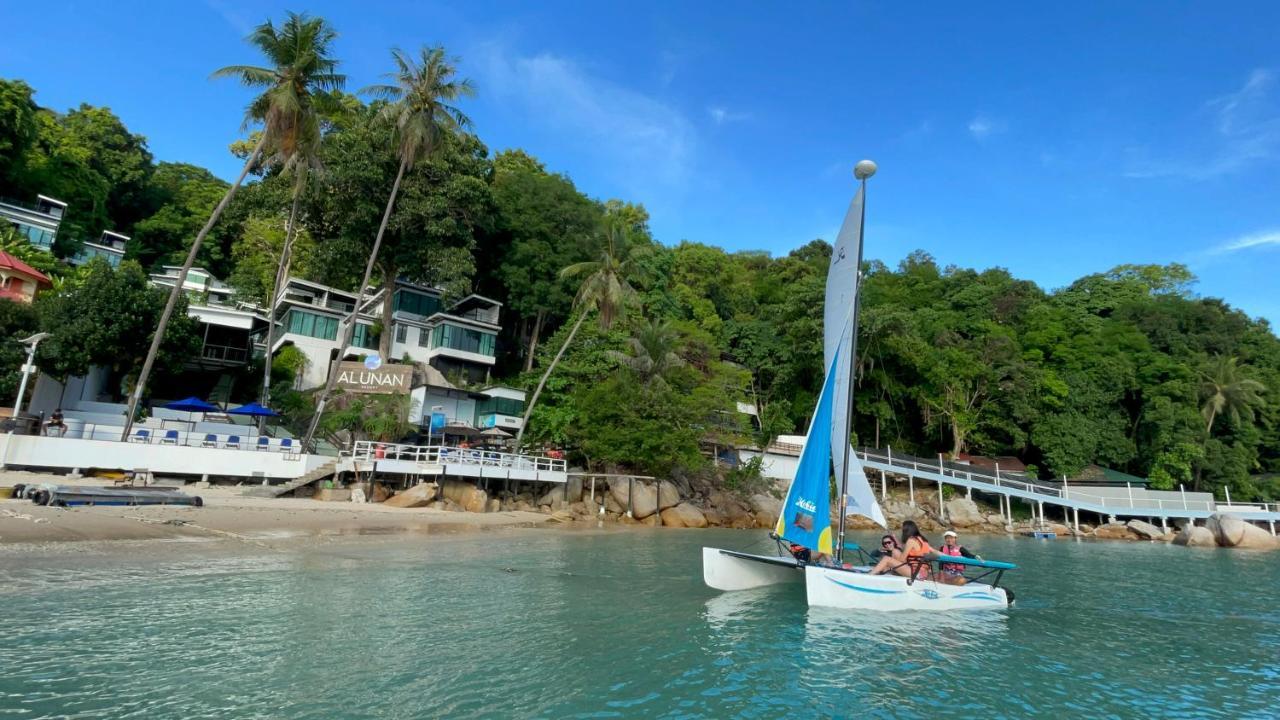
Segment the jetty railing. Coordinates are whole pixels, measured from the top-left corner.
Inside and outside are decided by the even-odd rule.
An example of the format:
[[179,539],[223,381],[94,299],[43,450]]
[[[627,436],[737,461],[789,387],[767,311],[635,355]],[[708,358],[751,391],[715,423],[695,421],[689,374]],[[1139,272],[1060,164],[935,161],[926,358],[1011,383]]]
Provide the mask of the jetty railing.
[[1020,480],[1011,478],[997,469],[993,471],[967,466],[963,469],[942,459],[929,461],[906,455],[894,455],[891,450],[883,452],[864,449],[855,450],[856,455],[865,462],[871,462],[889,467],[890,471],[899,469],[920,475],[925,473],[963,481],[975,489],[999,492],[1017,491],[1034,501],[1045,500],[1059,504],[1076,505],[1091,504],[1106,510],[1137,510],[1214,512],[1219,509],[1244,512],[1280,512],[1280,505],[1259,503],[1242,506],[1220,505],[1214,501],[1189,499],[1184,496],[1178,500],[1133,496],[1131,487],[1127,497],[1112,497],[1100,495],[1063,485],[1059,487],[1031,480],[1022,475]]
[[[275,437],[256,433],[254,427],[246,425],[243,433],[196,431],[164,427],[160,428],[136,426],[127,441],[132,444],[163,445],[195,448],[300,453],[302,448],[296,438]],[[66,418],[66,430],[49,426],[46,421],[40,425],[39,435],[70,440],[86,440],[119,441],[123,425],[83,422],[73,418]],[[185,423],[188,421],[170,420],[169,422]],[[268,442],[262,443],[264,437]]]
[[524,455],[490,450],[443,445],[420,446],[376,441],[357,441],[352,445],[351,456],[354,460],[401,460],[427,464],[456,464],[500,468],[567,473],[567,460],[545,456]]

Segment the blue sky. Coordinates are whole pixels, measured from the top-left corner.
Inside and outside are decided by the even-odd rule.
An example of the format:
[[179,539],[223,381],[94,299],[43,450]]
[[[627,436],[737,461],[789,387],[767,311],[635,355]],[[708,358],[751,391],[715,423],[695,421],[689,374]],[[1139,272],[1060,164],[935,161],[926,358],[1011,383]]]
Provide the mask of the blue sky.
[[1202,280],[1196,290],[1280,323],[1280,42],[1280,3],[1001,3],[916,5],[890,2],[796,3],[335,3],[289,4],[208,0],[202,3],[4,3],[8,26],[46,29],[8,35],[0,50],[0,76],[23,78],[37,88],[39,103],[61,110],[82,101],[109,106],[164,159],[197,162],[228,178],[239,168],[225,148],[237,136],[247,93],[230,81],[207,80],[217,66],[259,61],[242,39],[253,25],[288,8],[326,16],[342,34],[336,48],[352,90],[374,82],[389,67],[388,47],[445,44],[480,91],[465,107],[490,149],[524,147],[593,196],[645,203],[656,235],[669,245],[686,238],[732,249],[763,249],[779,255],[818,236],[831,240],[853,188],[851,165],[864,156],[879,162],[868,206],[867,255],[893,264],[917,248],[945,262],[981,268],[998,265],[1051,289],[1121,263],[1186,262]]

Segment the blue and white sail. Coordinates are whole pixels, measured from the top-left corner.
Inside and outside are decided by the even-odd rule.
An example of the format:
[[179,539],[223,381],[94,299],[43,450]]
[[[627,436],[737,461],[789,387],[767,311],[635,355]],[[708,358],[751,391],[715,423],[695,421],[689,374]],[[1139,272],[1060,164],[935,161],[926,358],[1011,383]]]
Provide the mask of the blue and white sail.
[[[853,347],[856,331],[856,301],[861,280],[859,263],[863,238],[864,192],[860,187],[850,204],[834,246],[827,280],[824,311],[824,366],[828,368],[828,377],[835,375],[830,443],[837,482],[844,475],[844,444],[850,441],[851,431],[849,424],[851,396],[849,384],[852,380]],[[866,477],[864,468],[851,450],[848,455],[850,465],[847,485],[846,506],[849,513],[862,515],[885,527],[886,520]]]
[[830,429],[833,415],[836,372],[833,364],[828,366],[825,380],[799,460],[796,473],[782,507],[775,529],[776,534],[786,540],[824,554],[831,554],[833,545],[830,515],[830,460],[832,452]]

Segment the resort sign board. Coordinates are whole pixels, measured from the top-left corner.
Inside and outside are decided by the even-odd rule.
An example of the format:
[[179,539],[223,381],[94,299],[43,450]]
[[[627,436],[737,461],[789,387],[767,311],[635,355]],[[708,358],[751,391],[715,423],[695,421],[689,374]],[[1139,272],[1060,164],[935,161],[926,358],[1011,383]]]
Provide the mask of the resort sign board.
[[408,393],[411,388],[413,366],[408,364],[399,364],[393,365],[381,364],[375,369],[370,369],[364,362],[339,362],[337,368],[338,376],[336,385],[347,392],[381,394]]

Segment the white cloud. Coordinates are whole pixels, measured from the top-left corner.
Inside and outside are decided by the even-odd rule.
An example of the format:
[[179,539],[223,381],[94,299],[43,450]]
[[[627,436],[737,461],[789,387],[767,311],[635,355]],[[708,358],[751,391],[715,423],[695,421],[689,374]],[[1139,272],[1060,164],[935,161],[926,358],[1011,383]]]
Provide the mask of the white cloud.
[[693,127],[683,113],[660,99],[594,75],[570,59],[543,52],[532,56],[513,55],[496,43],[482,47],[479,67],[485,93],[511,105],[532,124],[538,124],[581,141],[619,173],[619,179],[637,193],[653,189],[653,184],[684,187],[692,171],[696,140]]
[[1280,230],[1269,230],[1244,235],[1214,247],[1209,252],[1216,255],[1236,252],[1249,249],[1267,247],[1280,247]]
[[1213,131],[1207,139],[1192,143],[1205,146],[1198,160],[1181,159],[1132,162],[1124,175],[1133,178],[1179,177],[1197,180],[1215,177],[1240,171],[1256,163],[1280,157],[1280,105],[1272,92],[1276,77],[1274,71],[1259,68],[1252,71],[1242,86],[1236,91],[1211,99],[1204,104],[1204,111],[1210,112]]
[[978,114],[974,118],[970,120],[967,126],[968,132],[976,139],[980,141],[992,135],[1004,132],[1006,126],[1003,122],[996,120],[982,114]]
[[715,124],[720,125],[732,122],[736,122],[749,119],[751,114],[743,112],[735,112],[719,106],[712,106],[707,108],[707,112]]
[[205,0],[205,5],[241,35],[248,35],[253,29],[255,25],[229,6],[222,0]]

